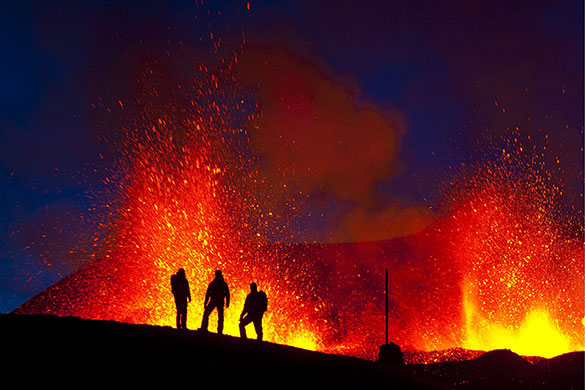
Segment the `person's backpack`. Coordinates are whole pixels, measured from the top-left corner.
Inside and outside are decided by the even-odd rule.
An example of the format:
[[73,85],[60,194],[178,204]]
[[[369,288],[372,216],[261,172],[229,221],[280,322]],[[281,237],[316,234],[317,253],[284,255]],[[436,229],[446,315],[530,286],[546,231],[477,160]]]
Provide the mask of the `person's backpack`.
[[261,312],[264,313],[266,310],[267,312],[267,307],[268,301],[266,293],[263,291],[259,291],[259,299],[258,299]]
[[177,289],[176,283],[177,275],[175,274],[173,274],[170,279],[171,283],[171,288],[173,295],[176,295],[177,293],[176,289]]

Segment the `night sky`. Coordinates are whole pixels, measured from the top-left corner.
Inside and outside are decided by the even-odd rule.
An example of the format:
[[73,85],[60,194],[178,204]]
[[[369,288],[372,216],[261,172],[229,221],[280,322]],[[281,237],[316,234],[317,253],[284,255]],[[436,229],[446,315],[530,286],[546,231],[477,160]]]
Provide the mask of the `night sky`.
[[[269,55],[307,83],[306,93],[324,97],[325,102],[348,101],[373,110],[372,123],[380,116],[391,121],[388,141],[392,152],[376,160],[366,152],[375,145],[351,143],[345,154],[333,157],[364,162],[363,169],[340,174],[336,180],[350,184],[344,187],[333,180],[320,182],[319,173],[299,178],[296,184],[308,196],[302,203],[307,213],[295,219],[295,241],[322,242],[385,240],[422,230],[440,210],[446,185],[472,163],[495,159],[513,137],[531,140],[539,148],[546,146],[547,165],[554,182],[563,188],[559,213],[583,227],[583,2],[489,1],[416,2],[372,1],[365,6],[350,1],[214,1],[204,5],[199,2],[93,2],[28,3],[3,7],[0,25],[4,54],[0,64],[1,90],[0,181],[2,198],[0,216],[0,312],[8,312],[89,261],[85,257],[69,255],[72,248],[85,248],[117,197],[106,178],[112,176],[116,151],[105,140],[112,136],[96,106],[101,102],[110,107],[131,99],[135,91],[136,68],[179,43],[205,61],[217,55],[213,45],[221,36],[224,50],[241,45],[249,55],[247,83],[265,79],[274,81],[283,75],[258,72],[254,59]],[[287,157],[261,149],[274,140],[258,139],[253,150],[275,166]],[[279,109],[278,102],[264,107],[265,126]],[[315,160],[328,174],[335,169],[335,161]],[[268,88],[259,92],[273,99],[276,93]],[[322,122],[345,120],[324,115]],[[358,228],[359,224],[381,227],[377,229]],[[325,142],[313,133],[307,139]],[[308,154],[319,155],[319,147]]]

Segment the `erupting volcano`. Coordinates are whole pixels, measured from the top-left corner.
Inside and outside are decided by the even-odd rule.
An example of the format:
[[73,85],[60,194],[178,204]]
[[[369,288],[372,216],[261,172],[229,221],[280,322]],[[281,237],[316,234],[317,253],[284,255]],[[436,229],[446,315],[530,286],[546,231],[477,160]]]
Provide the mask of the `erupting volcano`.
[[[254,154],[248,150],[249,134],[241,122],[254,121],[256,113],[248,113],[232,69],[236,62],[212,71],[200,65],[194,82],[172,84],[161,71],[147,66],[140,80],[142,94],[133,102],[119,102],[119,115],[125,115],[124,135],[113,143],[120,155],[118,174],[109,179],[119,188],[120,199],[112,206],[112,216],[97,239],[103,256],[19,307],[15,313],[47,313],[143,324],[173,326],[175,313],[168,279],[179,268],[185,268],[194,298],[188,309],[188,327],[197,328],[201,322],[205,290],[216,269],[221,269],[233,293],[231,306],[226,313],[225,334],[237,335],[237,318],[250,282],[255,280],[269,298],[269,309],[265,317],[265,340],[311,349],[373,358],[383,340],[383,269],[390,270],[390,337],[403,348],[426,351],[465,348],[473,350],[510,349],[520,354],[549,357],[583,348],[583,249],[580,232],[571,231],[556,213],[555,198],[559,191],[540,170],[508,157],[467,170],[463,178],[449,186],[441,213],[422,231],[399,238],[377,242],[321,244],[282,243],[274,238],[289,232],[292,213],[283,211],[267,212],[262,202],[272,203],[273,191],[254,167]],[[156,98],[163,88],[166,103]],[[446,352],[446,360],[459,358]]]
[[[90,196],[107,204],[92,216],[101,220],[90,249],[67,248],[72,257],[81,253],[84,265],[14,310],[18,314],[48,314],[162,326],[175,326],[175,310],[169,277],[184,267],[191,289],[187,328],[198,329],[202,321],[204,293],[216,270],[221,270],[232,294],[230,307],[226,309],[224,334],[238,336],[238,319],[251,281],[268,295],[268,310],[264,317],[264,340],[317,351],[375,359],[385,336],[384,270],[389,270],[389,337],[404,350],[407,363],[428,363],[469,358],[478,352],[505,348],[524,356],[550,357],[584,349],[585,302],[583,220],[581,207],[570,207],[563,180],[556,167],[560,158],[547,148],[548,132],[535,124],[537,112],[526,119],[541,139],[528,136],[517,125],[499,130],[499,139],[473,139],[481,149],[470,158],[450,164],[443,176],[415,183],[421,187],[430,186],[440,199],[434,203],[394,191],[392,179],[413,184],[403,176],[409,119],[397,109],[382,109],[359,94],[349,81],[284,45],[233,31],[224,38],[207,31],[199,46],[179,40],[165,40],[163,51],[144,42],[125,55],[132,69],[110,81],[130,84],[127,95],[94,99],[91,116],[103,127],[100,139],[111,154],[104,187]],[[328,230],[326,240],[306,240],[310,232]],[[215,331],[217,318],[213,312],[209,329]],[[506,112],[496,100],[498,116]],[[250,2],[238,14],[250,11]]]

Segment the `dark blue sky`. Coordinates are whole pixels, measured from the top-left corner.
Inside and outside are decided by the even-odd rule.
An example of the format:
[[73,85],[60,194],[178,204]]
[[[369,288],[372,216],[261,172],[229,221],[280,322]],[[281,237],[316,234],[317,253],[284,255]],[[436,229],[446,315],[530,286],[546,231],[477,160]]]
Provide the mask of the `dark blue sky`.
[[[104,193],[102,179],[108,175],[110,150],[99,140],[100,130],[91,106],[100,97],[123,99],[130,93],[124,83],[124,74],[115,74],[121,54],[146,46],[162,48],[167,40],[185,42],[209,51],[209,42],[199,42],[210,31],[227,38],[245,33],[250,41],[269,42],[287,47],[321,67],[324,72],[353,86],[362,102],[400,111],[408,125],[400,146],[401,171],[378,183],[377,195],[382,207],[389,202],[436,204],[440,199],[440,182],[462,163],[489,158],[493,144],[484,143],[486,128],[493,135],[518,126],[522,135],[532,135],[535,143],[546,142],[553,155],[563,156],[557,172],[566,186],[565,203],[582,211],[583,161],[583,1],[548,2],[520,1],[512,2],[427,1],[413,2],[373,1],[364,6],[348,1],[251,1],[250,12],[245,11],[246,2],[215,1],[199,7],[191,1],[177,2],[60,2],[56,4],[27,3],[5,6],[0,15],[0,33],[4,54],[0,62],[0,107],[1,113],[0,154],[0,311],[7,312],[79,266],[74,260],[66,260],[68,249],[91,236],[95,223],[91,210],[109,201],[95,196]],[[51,244],[27,246],[45,239]],[[332,213],[345,205],[331,205]],[[323,227],[317,223],[314,232]]]

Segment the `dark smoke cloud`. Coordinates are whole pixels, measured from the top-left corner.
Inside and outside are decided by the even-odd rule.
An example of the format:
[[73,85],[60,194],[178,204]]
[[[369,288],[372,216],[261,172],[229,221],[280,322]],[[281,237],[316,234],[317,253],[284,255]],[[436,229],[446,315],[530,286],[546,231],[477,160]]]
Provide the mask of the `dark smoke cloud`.
[[312,62],[280,46],[247,47],[239,64],[242,83],[256,93],[260,113],[247,125],[251,148],[260,156],[260,173],[266,181],[270,182],[279,194],[274,200],[276,208],[297,192],[318,198],[324,196],[332,197],[334,202],[351,205],[329,225],[332,239],[336,241],[356,241],[382,239],[410,234],[424,229],[432,215],[423,207],[392,204],[381,210],[374,207],[377,201],[376,184],[392,176],[397,171],[400,140],[405,131],[405,124],[401,113],[359,103],[359,95],[346,84],[337,81]]
[[[409,133],[403,140],[400,159],[408,164],[406,170],[434,171],[434,176],[444,178],[446,169],[461,170],[462,165],[484,160],[493,160],[509,140],[511,129],[529,147],[536,146],[538,154],[542,153],[557,185],[564,187],[563,203],[569,205],[568,212],[583,213],[583,75],[583,1],[568,0],[554,3],[538,1],[518,1],[513,3],[454,1],[447,4],[432,1],[392,2],[374,0],[364,4],[334,1],[306,1],[299,5],[306,11],[290,29],[296,33],[297,40],[309,42],[305,51],[325,58],[337,74],[355,74],[365,94],[382,99],[390,99],[407,117]],[[436,199],[443,197],[436,184],[425,189],[424,196]],[[384,183],[385,194],[394,194],[398,187],[393,176],[391,182]],[[415,155],[408,160],[405,152],[414,149]],[[414,198],[413,186],[409,185],[409,197]],[[274,26],[284,25],[281,19]]]
[[320,191],[331,192],[341,199],[362,202],[371,201],[374,182],[387,176],[391,171],[396,159],[400,134],[404,131],[401,117],[395,113],[385,113],[370,107],[359,107],[355,101],[355,94],[328,77],[315,66],[282,48],[273,47],[261,49],[248,49],[241,63],[244,84],[257,90],[261,113],[249,126],[250,143],[252,148],[263,157],[265,176],[281,178],[284,184],[294,184],[300,191],[312,193]]

